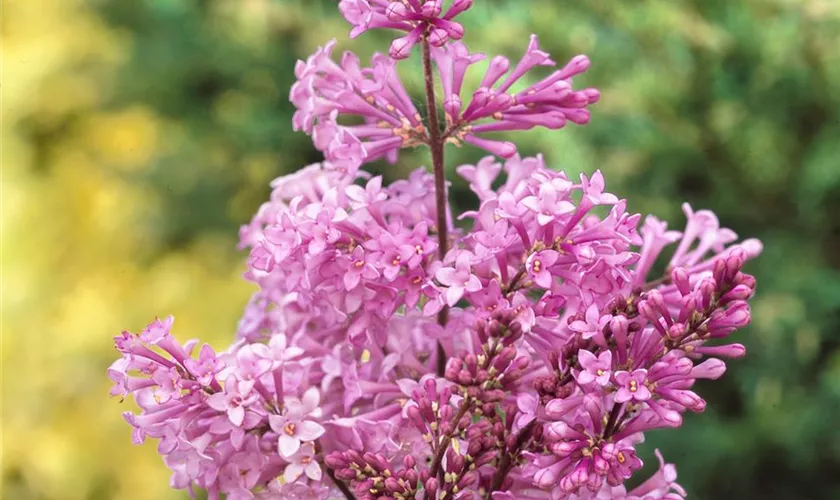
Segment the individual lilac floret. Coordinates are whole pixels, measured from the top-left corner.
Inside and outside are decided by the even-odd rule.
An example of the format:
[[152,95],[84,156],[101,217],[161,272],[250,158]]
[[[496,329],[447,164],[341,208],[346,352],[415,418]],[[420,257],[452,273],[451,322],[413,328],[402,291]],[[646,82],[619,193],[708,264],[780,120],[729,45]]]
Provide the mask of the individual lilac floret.
[[322,477],[322,471],[316,459],[316,454],[314,444],[310,443],[304,443],[299,450],[289,457],[285,457],[290,463],[285,467],[283,479],[287,482],[294,482],[303,474],[313,481],[320,481]]
[[643,369],[638,369],[631,373],[626,371],[619,371],[614,375],[619,388],[615,396],[615,401],[619,403],[627,402],[632,400],[640,402],[650,399],[651,395],[650,391],[645,384],[647,377],[647,370]]
[[452,19],[471,7],[474,0],[453,0],[448,8],[444,10],[444,0],[340,0],[339,9],[347,21],[353,25],[350,35],[353,39],[369,29],[384,28],[408,32],[405,36],[396,39],[392,42],[389,53],[395,59],[407,58],[413,46],[426,37],[433,46],[440,46],[451,40],[460,40],[464,33],[463,27]]
[[610,351],[605,351],[601,353],[596,357],[593,353],[587,350],[580,350],[578,353],[578,359],[580,364],[583,369],[577,373],[577,381],[582,385],[587,385],[594,382],[601,386],[607,386],[610,380],[612,367],[612,355]]
[[271,429],[279,435],[278,442],[278,450],[281,456],[290,457],[300,450],[302,443],[314,441],[324,434],[325,428],[315,421],[310,419],[313,413],[319,410],[320,396],[318,390],[313,387],[306,391],[300,401],[287,398],[284,413],[280,415],[269,415],[269,422]]
[[481,283],[476,276],[472,275],[470,271],[470,264],[471,256],[469,252],[462,252],[457,255],[454,267],[445,267],[438,269],[435,275],[436,279],[443,285],[447,287],[445,294],[446,303],[450,306],[455,305],[463,296],[465,292],[475,292],[481,290]]
[[231,376],[225,382],[224,391],[216,393],[207,398],[207,402],[208,406],[221,412],[225,412],[231,423],[237,427],[243,424],[245,416],[245,409],[249,406],[257,402],[259,398],[258,394],[248,389],[242,390],[235,377]]

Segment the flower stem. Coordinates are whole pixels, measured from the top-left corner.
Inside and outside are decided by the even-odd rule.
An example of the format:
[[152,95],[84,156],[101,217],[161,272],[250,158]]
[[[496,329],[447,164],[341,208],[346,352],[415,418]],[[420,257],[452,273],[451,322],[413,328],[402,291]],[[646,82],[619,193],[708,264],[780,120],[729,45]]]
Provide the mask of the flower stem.
[[625,404],[614,403],[614,405],[610,414],[606,425],[603,434],[604,439],[609,439],[612,435],[616,433],[618,429],[618,418]]
[[487,500],[492,499],[492,493],[501,489],[507,476],[512,468],[516,465],[514,456],[519,454],[524,448],[526,444],[531,437],[537,420],[532,420],[524,427],[520,431],[512,448],[505,449],[494,476],[492,480],[491,486],[487,493]]
[[[434,81],[428,35],[422,41],[422,53],[428,121],[429,138],[435,182],[438,242],[438,251],[440,259],[444,258],[448,250],[447,195],[446,191],[444,165],[444,145],[437,113],[437,105],[434,88]],[[437,347],[437,373],[439,377],[444,375],[446,363],[446,354],[442,345],[438,340]],[[445,305],[438,315],[438,322],[441,326],[445,326],[448,320],[448,309]]]
[[[467,413],[472,405],[470,397],[464,397],[457,413],[452,421],[453,423],[452,430],[444,434],[442,439],[438,440],[436,451],[430,466],[430,477],[436,477],[441,468],[443,457],[451,442],[453,437],[458,429],[458,424]],[[432,497],[427,489],[425,495],[425,500],[432,500]]]

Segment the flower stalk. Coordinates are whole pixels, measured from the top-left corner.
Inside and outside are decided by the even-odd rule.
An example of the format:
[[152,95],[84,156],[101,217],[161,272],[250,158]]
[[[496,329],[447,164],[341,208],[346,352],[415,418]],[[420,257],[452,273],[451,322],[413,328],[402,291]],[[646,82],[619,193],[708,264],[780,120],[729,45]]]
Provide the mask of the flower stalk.
[[[709,212],[684,205],[685,231],[674,231],[656,217],[627,212],[627,201],[607,191],[601,171],[574,178],[548,167],[542,157],[519,158],[514,142],[489,139],[486,134],[587,124],[598,90],[573,87],[573,80],[590,66],[587,57],[578,55],[545,76],[534,77],[535,68],[557,66],[533,35],[520,61],[493,56],[471,97],[461,92],[468,70],[485,56],[466,48],[463,26],[454,19],[472,7],[473,0],[340,0],[339,7],[356,37],[371,28],[401,31],[386,54],[375,54],[367,67],[350,51],[333,60],[334,40],[297,65],[290,98],[297,109],[292,126],[309,134],[325,160],[273,181],[271,197],[240,231],[241,248],[250,249],[245,276],[259,286],[236,329],[237,341],[223,351],[191,341],[181,345],[171,333],[173,319],[155,320],[138,334],[125,331],[113,339],[120,356],[108,370],[114,397],[133,396],[141,411],[124,413],[136,444],[153,438],[177,489],[206,489],[209,499],[342,498],[349,500],[448,500],[462,497],[510,500],[597,498],[684,498],[673,467],[660,459],[660,470],[636,489],[626,486],[643,464],[635,449],[648,430],[679,427],[686,411],[702,412],[707,404],[693,389],[698,379],[719,379],[727,368],[722,358],[743,357],[746,348],[726,339],[750,322],[749,302],[757,285],[743,266],[763,250],[757,240],[740,241]],[[480,148],[493,155],[454,170],[478,197],[478,207],[461,215],[449,213],[443,146],[448,142]],[[431,150],[432,172],[423,167],[389,185],[362,170],[368,162],[398,162],[400,150],[425,145]],[[417,50],[421,51],[426,113],[425,119],[400,80],[396,65]],[[668,249],[667,275],[651,281],[648,274]],[[450,233],[449,220],[456,216],[473,227]]]

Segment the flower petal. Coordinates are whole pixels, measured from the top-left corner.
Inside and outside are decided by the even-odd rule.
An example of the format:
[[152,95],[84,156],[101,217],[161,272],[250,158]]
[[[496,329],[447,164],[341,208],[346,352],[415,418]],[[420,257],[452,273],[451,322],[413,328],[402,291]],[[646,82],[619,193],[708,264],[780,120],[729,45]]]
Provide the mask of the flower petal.
[[325,431],[324,427],[316,422],[307,420],[299,423],[296,427],[296,437],[304,441],[313,441],[323,435]]
[[278,440],[278,451],[283,458],[287,458],[295,454],[300,448],[301,443],[299,439],[284,433],[285,434],[281,434]]
[[299,478],[302,473],[304,469],[302,465],[298,463],[291,463],[286,466],[284,473],[284,478],[285,482],[290,483],[295,481]]

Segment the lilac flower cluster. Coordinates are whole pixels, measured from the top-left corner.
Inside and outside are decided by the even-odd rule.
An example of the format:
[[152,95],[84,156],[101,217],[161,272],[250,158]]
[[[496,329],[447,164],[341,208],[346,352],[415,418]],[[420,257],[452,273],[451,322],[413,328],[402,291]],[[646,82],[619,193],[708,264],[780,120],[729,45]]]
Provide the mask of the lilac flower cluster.
[[405,36],[393,40],[388,54],[394,59],[403,59],[409,56],[412,48],[425,37],[432,46],[441,46],[452,40],[460,40],[464,33],[463,27],[452,19],[473,6],[473,0],[454,0],[449,8],[444,11],[443,0],[340,0],[339,9],[347,21],[354,26],[349,35],[354,38],[371,28],[388,28],[408,32]]
[[[294,128],[312,135],[315,146],[338,168],[355,171],[361,164],[383,158],[395,163],[400,149],[429,143],[431,138],[429,131],[401,82],[396,70],[397,60],[380,54],[374,54],[370,67],[361,68],[358,57],[346,51],[338,64],[330,58],[336,42],[332,41],[296,67],[297,81],[292,88],[290,97],[297,110],[294,116]],[[530,129],[539,126],[557,130],[568,123],[587,124],[590,118],[587,107],[600,99],[600,93],[595,89],[572,90],[572,77],[586,71],[590,63],[586,56],[578,56],[546,77],[516,92],[510,90],[537,66],[555,66],[547,53],[540,50],[537,37],[533,35],[523,57],[511,70],[510,60],[501,56],[493,58],[472,98],[464,105],[461,97],[463,84],[469,67],[485,58],[484,54],[472,54],[461,41],[449,43],[431,50],[431,60],[436,66],[442,86],[446,128],[442,133],[442,140],[457,145],[468,143],[508,159],[517,153],[513,142],[493,140],[482,136],[487,133]],[[351,117],[363,120],[360,125],[341,125],[339,119]],[[403,5],[396,1],[390,5]]]
[[[597,90],[572,91],[569,79],[589,66],[582,55],[551,75],[513,94],[508,89],[536,66],[553,64],[533,38],[524,58],[510,71],[506,58],[494,58],[471,102],[462,107],[460,91],[467,66],[480,59],[459,42],[464,30],[451,19],[473,3],[456,0],[446,10],[440,0],[343,0],[339,6],[357,34],[371,28],[394,28],[409,33],[395,42],[390,57],[375,55],[371,68],[362,69],[352,53],[333,63],[330,44],[297,68],[295,127],[310,133],[326,160],[274,181],[270,199],[240,231],[241,248],[250,250],[246,277],[258,286],[239,324],[236,343],[221,354],[193,340],[180,345],[171,334],[172,319],[156,320],[138,335],[126,332],[114,339],[121,356],[109,369],[115,397],[132,395],[141,412],[124,414],[137,444],[154,437],[176,488],[206,489],[211,499],[490,499],[494,500],[683,499],[674,468],[659,456],[659,471],[632,490],[624,486],[643,465],[636,451],[646,431],[681,426],[685,411],[702,412],[707,404],[693,389],[696,380],[721,378],[726,368],[723,359],[744,356],[745,348],[728,337],[749,323],[755,280],[742,268],[763,249],[757,240],[740,241],[709,211],[683,207],[688,223],[677,232],[655,217],[629,213],[626,201],[607,191],[600,171],[574,178],[546,167],[542,157],[520,158],[513,149],[473,134],[586,122]],[[446,122],[437,134],[420,115],[396,75],[395,62],[419,43],[440,76]],[[508,159],[502,163],[491,157],[456,169],[479,199],[478,208],[455,217],[448,210],[441,160],[443,143],[469,142]],[[399,148],[423,144],[433,148],[433,174],[422,168],[388,186],[359,167],[378,158],[396,159]],[[339,125],[341,115],[362,117],[364,125]]]

